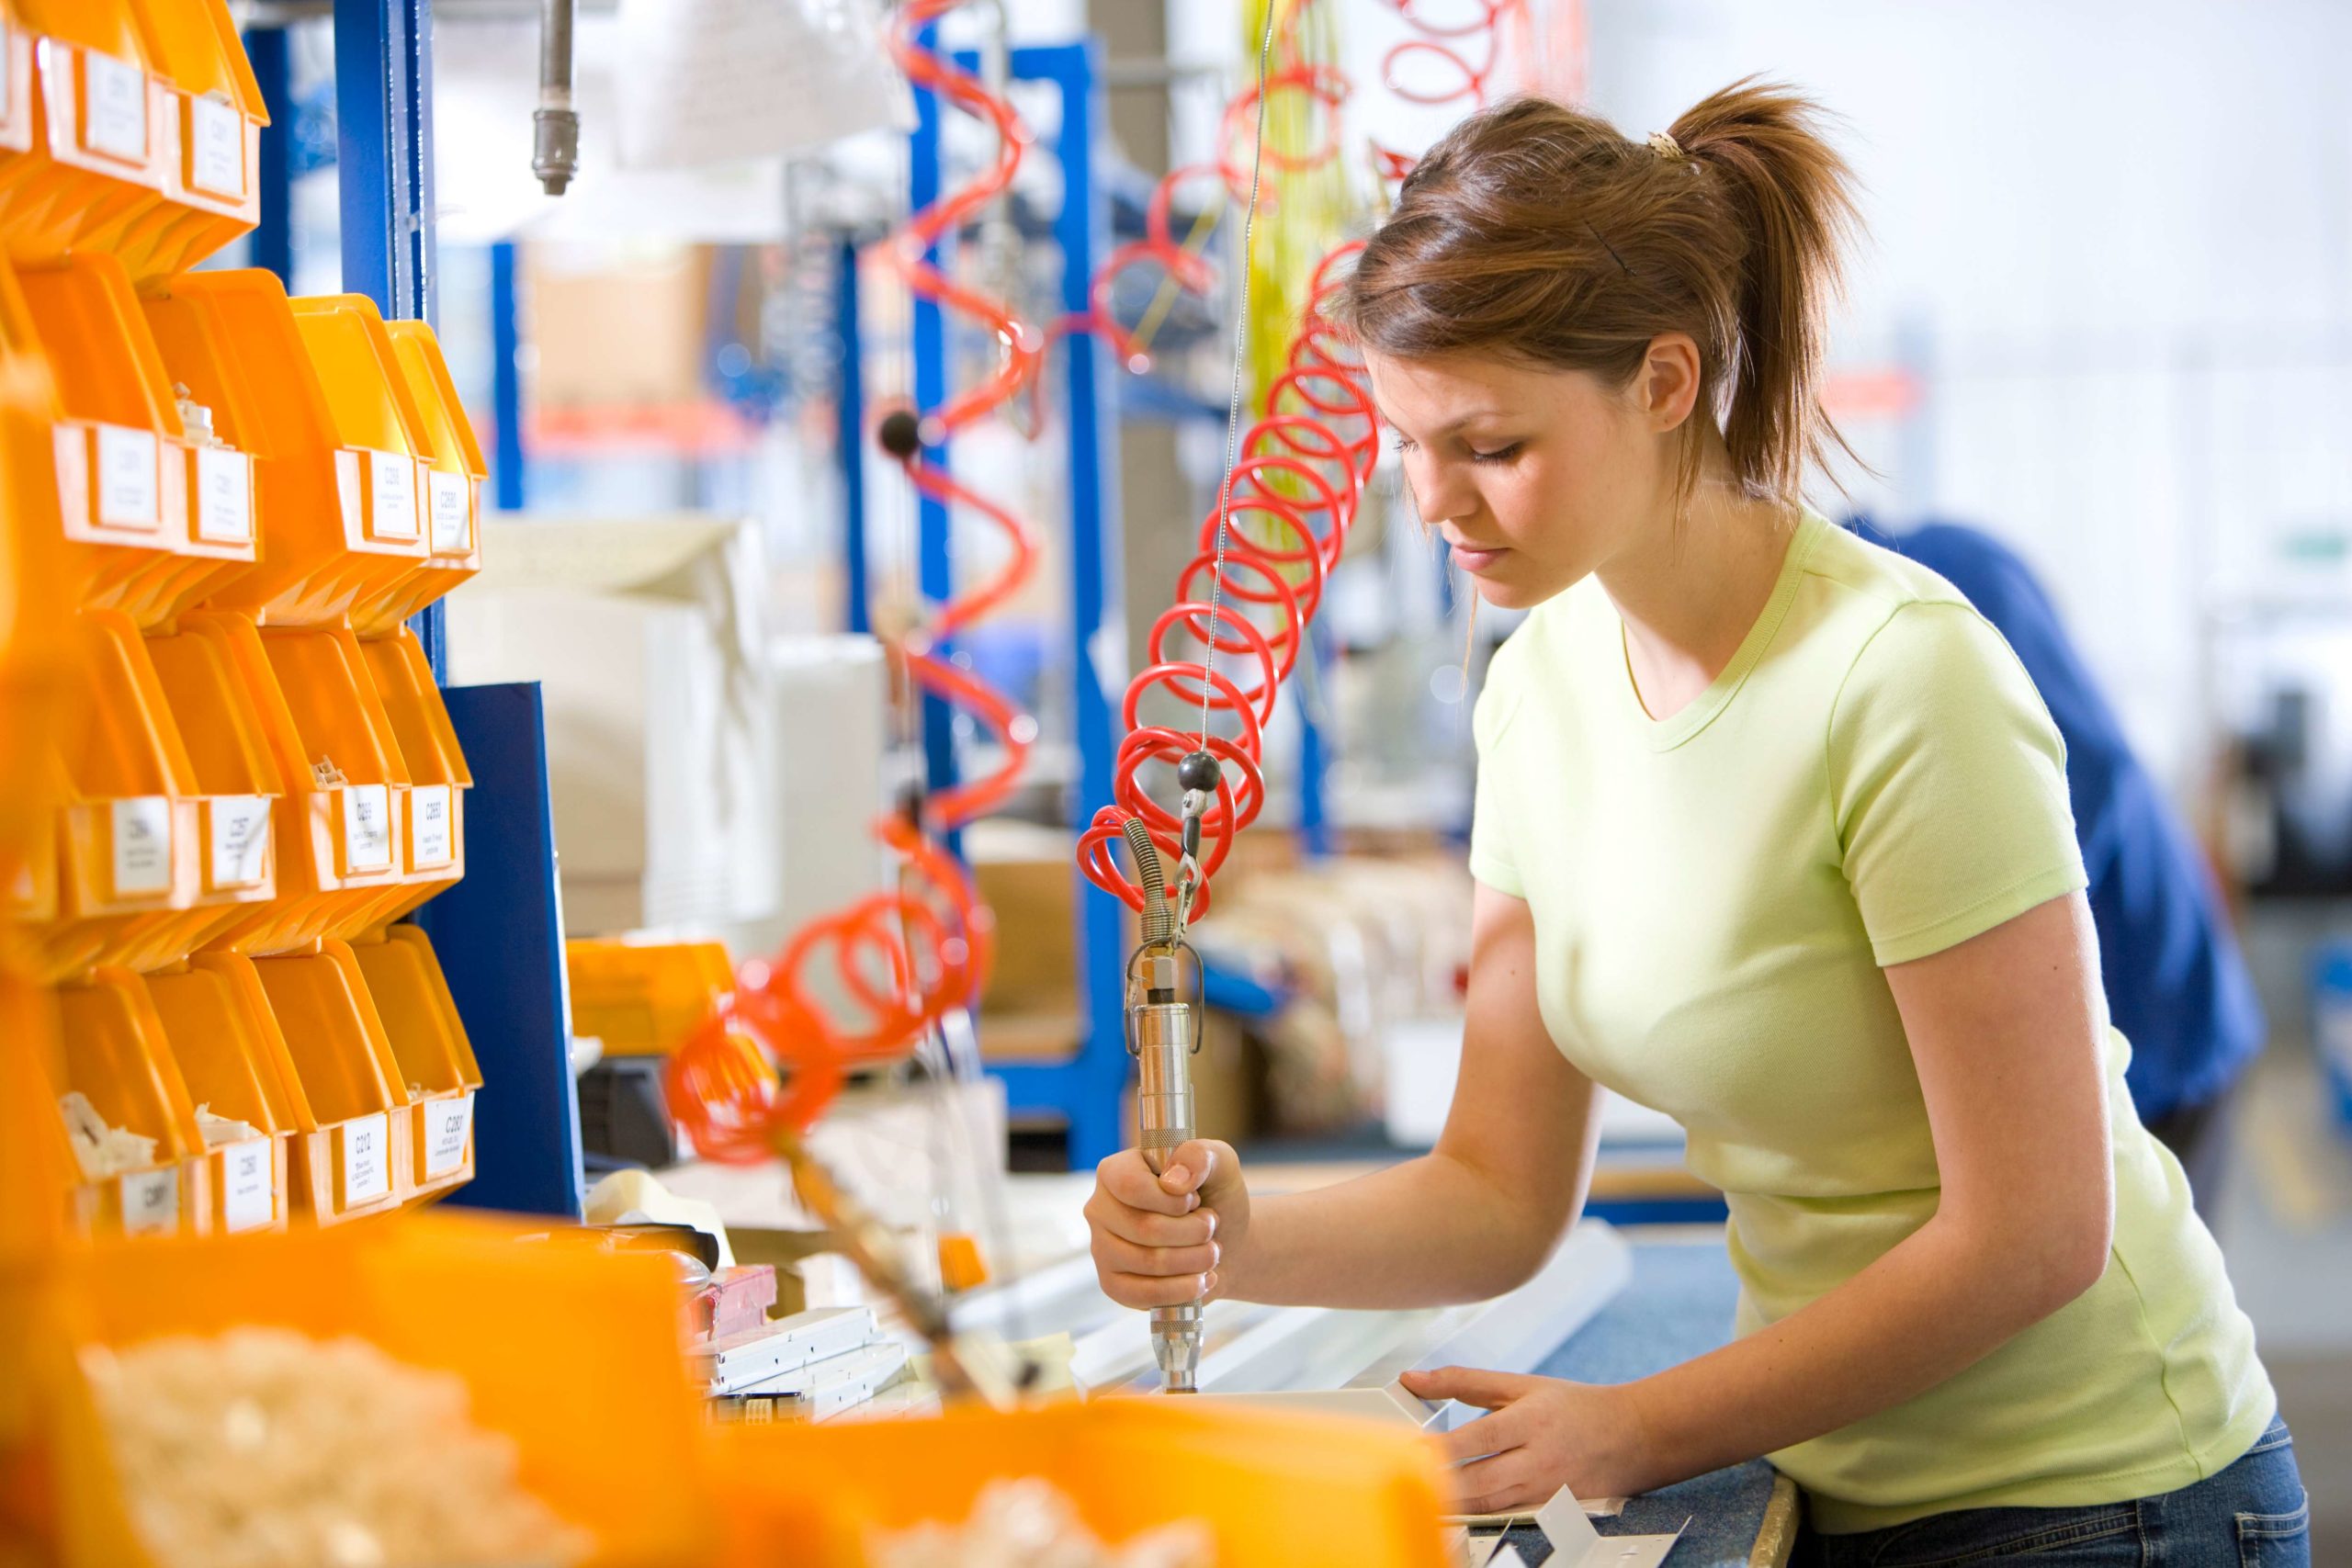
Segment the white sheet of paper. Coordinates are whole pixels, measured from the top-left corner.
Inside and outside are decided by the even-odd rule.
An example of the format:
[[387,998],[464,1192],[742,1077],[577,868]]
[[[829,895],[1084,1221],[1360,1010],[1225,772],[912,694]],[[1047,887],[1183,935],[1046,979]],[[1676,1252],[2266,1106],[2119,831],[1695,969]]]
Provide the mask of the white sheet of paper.
[[246,454],[226,447],[198,447],[196,458],[198,491],[196,501],[198,536],[207,542],[243,545],[254,540],[250,459]]
[[96,427],[96,506],[97,520],[103,525],[152,530],[161,526],[158,442],[153,433],[102,423]]
[[218,796],[209,801],[209,884],[216,888],[253,886],[260,882],[268,869],[270,800],[262,796]]
[[415,540],[420,536],[416,491],[416,463],[407,455],[371,451],[367,454],[370,493],[373,535],[379,539]]
[[430,515],[430,547],[435,554],[464,554],[470,546],[469,504],[471,484],[468,477],[431,468],[428,472],[428,508]]
[[128,162],[140,163],[147,158],[147,74],[141,66],[93,50],[84,53],[85,126],[83,141],[86,150]]
[[351,1119],[342,1126],[341,1134],[345,1161],[344,1201],[346,1208],[381,1198],[390,1191],[388,1113],[379,1112]]
[[271,1143],[266,1139],[255,1139],[231,1145],[220,1152],[223,1179],[223,1229],[232,1234],[268,1225],[275,1218]]
[[116,799],[110,812],[113,834],[113,884],[116,896],[149,895],[170,891],[173,874],[173,819],[170,800],[158,795]]

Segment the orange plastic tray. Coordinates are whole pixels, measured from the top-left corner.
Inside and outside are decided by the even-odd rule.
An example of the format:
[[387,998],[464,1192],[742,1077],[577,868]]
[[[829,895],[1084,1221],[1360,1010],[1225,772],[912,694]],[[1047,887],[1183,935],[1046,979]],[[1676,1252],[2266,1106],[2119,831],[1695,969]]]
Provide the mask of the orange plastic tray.
[[81,614],[75,630],[80,654],[76,703],[85,718],[76,743],[61,753],[66,796],[59,815],[58,919],[40,934],[47,977],[62,980],[104,962],[136,962],[150,968],[188,950],[186,912],[196,908],[201,895],[199,814],[194,772],[145,643],[126,615],[96,609]]
[[471,1180],[476,1167],[472,1106],[483,1079],[442,971],[425,933],[414,925],[394,925],[380,942],[354,943],[351,950],[366,979],[399,1068],[414,1100],[413,1145],[411,1151],[409,1199],[428,1200]]
[[277,898],[245,914],[219,939],[220,944],[256,954],[306,949],[323,937],[358,936],[389,918],[385,912],[409,899],[406,818],[410,780],[393,728],[356,639],[347,630],[257,628],[248,615],[207,611],[185,616],[183,622],[222,637],[254,703],[284,789],[273,815]]
[[17,268],[15,282],[33,333],[47,357],[58,390],[53,450],[60,525],[69,543],[69,591],[84,604],[125,609],[143,626],[154,626],[250,571],[257,555],[253,466],[247,454],[221,442],[191,440],[182,418],[172,380],[122,264],[109,254],[80,253]]
[[210,1179],[192,1100],[171,1053],[162,1019],[137,974],[112,966],[96,971],[86,984],[63,987],[57,992],[60,1039],[53,1081],[59,1094],[78,1089],[110,1124],[156,1140],[155,1161],[147,1168],[94,1181],[81,1180],[84,1212],[95,1230],[127,1234],[209,1232]]
[[135,1544],[96,1417],[72,1371],[79,1345],[127,1346],[166,1334],[215,1335],[243,1325],[282,1325],[319,1338],[358,1335],[402,1362],[456,1372],[469,1388],[470,1420],[514,1440],[519,1483],[596,1538],[595,1568],[701,1568],[716,1561],[718,1528],[703,1444],[704,1418],[677,1349],[675,1275],[663,1259],[574,1247],[538,1231],[464,1215],[406,1216],[397,1224],[186,1242],[112,1243],[60,1257],[45,1275],[46,1299],[20,1316],[41,1329],[28,1345],[31,1385],[50,1394],[42,1474],[54,1478],[54,1556],[69,1568],[137,1568],[150,1560]]
[[673,1050],[733,986],[733,974],[724,944],[714,942],[638,943],[582,938],[566,942],[566,959],[574,1032],[601,1040],[605,1055],[663,1055]]
[[365,636],[396,631],[407,619],[479,572],[481,494],[488,468],[432,329],[419,321],[384,322],[401,378],[419,410],[424,444],[423,482],[428,552],[425,563],[380,599],[354,607],[354,624]]
[[263,1021],[253,1013],[256,992],[234,984],[217,968],[193,967],[147,976],[145,982],[189,1097],[197,1107],[254,1126],[254,1136],[205,1148],[211,1198],[209,1225],[218,1235],[284,1227],[288,1220],[289,1144],[296,1131],[292,1108],[266,1050]]
[[379,445],[395,437],[348,412],[341,381],[334,399],[279,280],[264,270],[182,273],[152,288],[141,301],[166,368],[212,412],[216,435],[255,458],[256,510],[263,539],[258,565],[212,594],[208,607],[246,611],[271,626],[330,626],[344,624],[356,604],[378,602],[426,562],[429,546],[418,495],[417,439],[401,427],[397,449]]
[[380,919],[398,918],[462,878],[465,860],[464,806],[473,780],[464,759],[442,694],[413,634],[402,626],[388,637],[358,638],[356,645],[393,731],[408,781],[399,810],[406,828],[403,853],[405,891],[379,910]]
[[[0,592],[0,918],[47,918],[55,908],[57,807],[63,797],[58,747],[77,744],[82,714],[66,704],[75,671],[72,607],[58,592]],[[54,584],[63,574],[50,453],[50,384],[36,354],[9,335],[4,312],[0,312],[0,584]],[[0,964],[14,942],[0,941]]]
[[12,62],[19,34],[28,47],[24,99],[30,113],[23,147],[0,146],[0,231],[11,256],[45,260],[78,244],[98,242],[153,203],[164,187],[165,160],[160,129],[161,85],[152,77],[146,47],[130,0],[8,0]]
[[817,1426],[728,1424],[712,1429],[729,1534],[727,1568],[861,1568],[868,1531],[967,1518],[981,1488],[993,1478],[1045,1477],[1069,1495],[1097,1536],[1116,1542],[1173,1519],[1201,1519],[1212,1529],[1219,1568],[1438,1568],[1451,1560],[1442,1532],[1441,1452],[1427,1438],[1329,1417],[1137,1398],[1068,1404],[1008,1414],[969,1409],[930,1419]]
[[[401,1070],[356,958],[347,944],[329,941],[316,953],[248,960],[272,1021],[262,1044],[275,1065],[299,1137],[293,1141],[289,1186],[294,1210],[324,1225],[397,1209],[413,1191],[417,1116]],[[246,972],[228,954],[205,956],[198,964],[240,976]]]
[[175,272],[194,265],[254,227],[260,215],[256,169],[260,128],[268,122],[266,109],[225,0],[130,0],[153,70],[162,188],[158,201],[134,213],[107,243],[137,278]]

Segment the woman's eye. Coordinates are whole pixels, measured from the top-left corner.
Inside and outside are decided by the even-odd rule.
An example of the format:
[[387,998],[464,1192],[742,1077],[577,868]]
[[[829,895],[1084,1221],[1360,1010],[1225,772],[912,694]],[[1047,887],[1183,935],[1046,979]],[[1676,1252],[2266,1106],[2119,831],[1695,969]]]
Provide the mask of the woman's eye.
[[1394,438],[1392,442],[1392,449],[1400,455],[1416,449],[1415,443],[1400,435]]
[[1518,456],[1524,444],[1514,442],[1505,446],[1489,451],[1472,450],[1470,456],[1474,461],[1485,463],[1498,463],[1507,461]]

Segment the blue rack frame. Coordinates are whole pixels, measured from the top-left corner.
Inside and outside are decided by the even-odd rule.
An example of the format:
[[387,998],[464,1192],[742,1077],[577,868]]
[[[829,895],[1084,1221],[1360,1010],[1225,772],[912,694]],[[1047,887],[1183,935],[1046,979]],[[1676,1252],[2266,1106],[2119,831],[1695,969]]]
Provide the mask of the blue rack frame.
[[[476,1111],[477,1177],[447,1201],[456,1204],[579,1218],[584,1182],[576,1091],[571,1073],[568,985],[538,686],[530,682],[450,690],[450,712],[475,782],[467,814],[466,879],[420,909],[485,1077]],[[430,0],[334,0],[334,47],[344,287],[371,296],[386,319],[435,320]],[[437,682],[447,685],[440,605],[414,622]],[[286,213],[289,188],[265,189],[264,206]],[[502,409],[502,457],[514,411]],[[520,467],[501,467],[502,488]]]
[[[1071,504],[1069,572],[1070,626],[1068,663],[1080,770],[1072,814],[1081,826],[1113,798],[1116,735],[1095,657],[1107,607],[1118,600],[1120,542],[1114,490],[1116,426],[1107,395],[1110,381],[1102,346],[1091,333],[1066,336],[1068,453]],[[1069,1160],[1082,1169],[1123,1146],[1122,1099],[1130,1074],[1124,1031],[1125,921],[1122,905],[1092,887],[1072,865],[1080,918],[1078,977],[1085,1032],[1074,1056],[1060,1062],[992,1065],[988,1069],[1003,1082],[1012,1117],[1057,1116],[1068,1126]],[[1060,306],[1070,313],[1086,311],[1091,274],[1109,247],[1109,215],[1092,158],[1106,133],[1099,40],[1091,37],[1062,45],[1018,47],[1010,51],[1010,75],[1057,89],[1062,118],[1053,147],[1063,171],[1063,204],[1052,229],[1061,255]],[[945,326],[936,307],[919,301],[912,315],[917,406],[936,408],[948,395]],[[918,125],[910,139],[910,198],[919,209],[940,190],[938,103],[931,92],[917,91]],[[921,587],[927,597],[942,600],[954,591],[947,508],[925,501],[920,513]],[[926,701],[924,728],[928,773],[934,787],[955,777],[950,716],[944,705]],[[852,428],[842,446],[849,501],[850,571],[863,579],[863,492],[855,476],[861,457]],[[854,294],[841,310],[844,371],[852,375],[858,353]],[[853,382],[844,388],[843,423],[854,416]],[[976,70],[977,57],[966,52],[957,63]],[[862,603],[853,609],[853,626],[866,613]]]

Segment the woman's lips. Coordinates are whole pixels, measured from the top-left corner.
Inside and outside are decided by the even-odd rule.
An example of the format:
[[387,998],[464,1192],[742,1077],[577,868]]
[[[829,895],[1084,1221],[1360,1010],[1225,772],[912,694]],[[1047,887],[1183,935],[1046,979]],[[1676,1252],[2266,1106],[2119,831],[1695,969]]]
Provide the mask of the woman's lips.
[[1460,544],[1453,544],[1450,548],[1453,558],[1465,571],[1476,574],[1487,570],[1510,553],[1509,549],[1502,547],[1481,549]]

